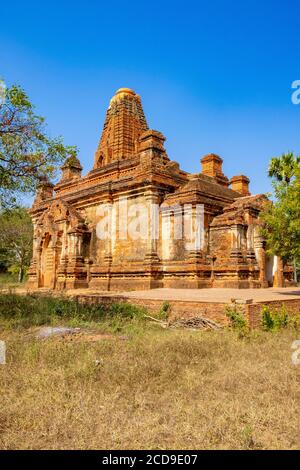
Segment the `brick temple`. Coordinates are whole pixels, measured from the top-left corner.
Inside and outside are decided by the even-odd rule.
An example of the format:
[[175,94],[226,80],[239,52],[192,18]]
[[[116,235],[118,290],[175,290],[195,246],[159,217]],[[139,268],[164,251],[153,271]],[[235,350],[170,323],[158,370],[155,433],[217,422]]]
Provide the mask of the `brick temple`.
[[[250,195],[249,180],[245,175],[225,176],[222,169],[222,159],[216,154],[205,155],[201,160],[201,172],[190,174],[181,169],[177,162],[170,160],[164,146],[165,138],[162,133],[149,129],[139,95],[127,88],[120,88],[110,102],[101,137],[94,158],[93,168],[82,177],[82,166],[75,155],[71,155],[64,163],[60,181],[55,185],[46,180],[41,181],[31,212],[34,225],[34,242],[33,257],[29,272],[29,288],[65,289],[84,288],[119,291],[147,289],[162,287],[187,288],[227,287],[236,288],[284,287],[292,284],[292,270],[283,264],[279,258],[266,255],[265,241],[261,236],[259,214],[267,199],[264,195]],[[137,207],[143,206],[148,212],[147,234],[139,238],[124,235],[123,220],[120,216],[121,206],[126,208],[125,223],[130,225],[130,217],[134,217]],[[184,227],[188,207],[189,223],[194,224],[199,206],[203,208],[202,213],[203,231],[191,240],[186,238]],[[110,207],[109,237],[103,238],[99,234],[99,223]],[[171,228],[179,225],[183,228],[181,237],[173,237]],[[163,233],[167,223],[170,236],[164,238]],[[159,207],[158,215],[154,216],[153,207]]]

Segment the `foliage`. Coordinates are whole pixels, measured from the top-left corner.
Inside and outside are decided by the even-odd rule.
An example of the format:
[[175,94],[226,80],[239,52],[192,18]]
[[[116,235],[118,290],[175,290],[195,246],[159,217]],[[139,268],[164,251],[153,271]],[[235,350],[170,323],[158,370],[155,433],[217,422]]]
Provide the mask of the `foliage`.
[[16,274],[9,272],[3,272],[1,273],[0,274],[0,288],[11,289],[13,289],[19,287],[18,274]]
[[63,167],[67,167],[71,168],[74,167],[82,169],[80,162],[77,157],[76,154],[76,152],[73,152],[65,161]]
[[145,310],[129,303],[113,303],[109,305],[102,304],[90,305],[81,303],[76,300],[63,297],[51,297],[39,295],[17,295],[13,293],[0,295],[0,321],[4,321],[12,327],[25,327],[50,324],[64,323],[66,322],[72,326],[82,326],[94,324],[95,326],[100,320],[102,328],[107,328],[115,332],[121,331],[130,323],[136,322],[142,324],[144,321]]
[[247,322],[245,318],[244,314],[240,308],[235,304],[234,305],[234,306],[230,305],[226,306],[225,309],[226,316],[229,318],[232,328],[238,330],[243,330],[247,329]]
[[61,138],[50,138],[46,132],[45,119],[35,114],[33,106],[23,89],[16,85],[4,89],[4,98],[0,102],[0,205],[5,206],[15,203],[17,194],[21,192],[33,192],[41,178],[50,177],[55,177],[57,167],[69,154],[76,155],[76,148],[65,146]]
[[275,202],[266,206],[264,210],[261,214],[261,219],[263,223],[262,233],[267,242],[267,249],[269,253],[279,256],[285,261],[291,261],[295,259],[300,259],[300,161],[300,157],[293,157],[293,154],[288,154],[276,159],[272,159],[270,164],[269,173],[274,178],[273,185]]
[[296,156],[291,152],[287,152],[289,153],[284,154],[280,157],[273,157],[270,161],[268,172],[269,176],[276,179],[277,181],[282,182],[289,184],[299,168],[300,162],[300,156]]
[[144,309],[126,302],[122,302],[120,303],[114,303],[110,306],[109,310],[109,314],[112,316],[117,316],[122,317],[127,319],[131,319],[139,317],[143,317],[145,313]]
[[272,311],[269,306],[263,306],[261,313],[261,321],[263,329],[267,331],[277,331],[288,326],[290,319],[286,308],[283,304],[280,309]]
[[3,210],[0,214],[0,224],[1,228],[0,235],[0,259],[12,274],[18,273],[19,278],[19,282],[22,282],[26,269],[30,264],[32,253],[32,247],[33,229],[31,219],[26,209],[21,207],[15,207],[17,208]]
[[170,313],[171,307],[170,303],[167,301],[163,302],[163,303],[158,315],[158,318],[162,320],[167,320]]
[[265,306],[264,306],[261,313],[262,321],[261,319],[263,329],[267,331],[271,331],[274,327],[274,320],[270,310],[269,307]]
[[300,260],[299,258],[296,262],[296,269],[298,283],[300,280]]

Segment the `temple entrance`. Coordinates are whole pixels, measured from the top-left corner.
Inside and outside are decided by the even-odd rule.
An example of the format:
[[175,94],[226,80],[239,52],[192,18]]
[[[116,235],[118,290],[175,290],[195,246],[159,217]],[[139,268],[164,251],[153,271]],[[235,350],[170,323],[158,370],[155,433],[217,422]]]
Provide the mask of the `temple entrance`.
[[269,287],[273,287],[275,273],[277,269],[277,257],[275,257],[271,255],[272,256],[266,256],[266,278]]
[[52,288],[53,284],[54,268],[54,260],[52,244],[52,239],[51,235],[47,234],[44,241],[42,245],[41,259],[40,270],[40,280],[39,287],[43,287]]
[[53,275],[53,288],[57,287],[56,286],[57,276],[58,267],[60,262],[62,250],[62,235],[60,232],[57,239],[55,254],[55,259]]

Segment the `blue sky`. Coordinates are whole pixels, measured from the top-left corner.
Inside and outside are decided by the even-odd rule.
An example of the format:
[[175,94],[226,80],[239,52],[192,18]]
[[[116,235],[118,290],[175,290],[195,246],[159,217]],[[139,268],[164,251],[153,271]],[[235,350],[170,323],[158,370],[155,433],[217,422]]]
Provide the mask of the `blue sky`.
[[80,158],[86,173],[92,167],[93,157],[101,131],[108,103],[115,90],[121,87],[130,87],[140,94],[149,126],[164,133],[167,139],[166,146],[170,158],[179,162],[184,170],[195,172],[200,171],[200,158],[210,152],[218,153],[224,160],[224,171],[228,177],[241,173],[250,176],[252,193],[266,192],[271,189],[267,176],[267,166],[270,158],[290,149],[300,154],[300,105],[296,106],[291,103],[291,83],[300,78],[299,21],[300,17],[300,2],[287,0],[242,1],[218,0],[211,2],[204,1],[114,2],[104,1],[62,2],[8,2],[1,4],[0,43],[0,75],[8,84],[17,83],[24,87],[36,107],[38,113],[46,117],[50,135],[63,135],[66,144],[79,146]]

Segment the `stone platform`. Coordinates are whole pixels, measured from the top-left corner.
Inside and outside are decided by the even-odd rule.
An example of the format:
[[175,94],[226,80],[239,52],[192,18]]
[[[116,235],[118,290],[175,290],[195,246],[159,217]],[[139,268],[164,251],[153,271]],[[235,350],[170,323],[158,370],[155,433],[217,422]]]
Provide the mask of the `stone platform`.
[[91,303],[129,302],[136,305],[144,307],[154,314],[159,312],[166,301],[170,306],[170,316],[172,319],[193,317],[198,315],[215,321],[221,324],[226,324],[228,320],[225,314],[225,307],[237,303],[248,319],[249,323],[252,327],[258,326],[260,322],[260,315],[263,305],[268,305],[272,309],[278,309],[284,304],[288,311],[296,314],[300,314],[300,288],[293,288],[244,289],[224,289],[220,288],[212,289],[154,289],[142,291],[135,291],[115,293],[85,290],[80,290],[68,291],[68,295],[76,297],[80,301]]
[[141,291],[123,292],[120,294],[130,298],[153,300],[170,301],[208,302],[211,303],[230,303],[232,298],[236,299],[247,300],[252,299],[253,303],[296,299],[300,299],[300,288],[294,288],[276,288],[254,289],[232,289],[228,288],[198,289],[170,289],[166,288]]
[[[117,302],[127,302],[144,307],[154,315],[158,313],[166,301],[170,305],[170,319],[200,316],[212,320],[220,324],[227,324],[228,320],[225,313],[226,307],[236,303],[246,316],[251,327],[259,326],[261,315],[261,310],[264,305],[268,305],[272,309],[277,309],[284,305],[289,312],[300,315],[300,287],[287,288],[247,289],[230,289],[226,288],[204,289],[172,289],[167,288],[146,290],[142,291],[111,292],[87,289],[76,289],[66,291],[62,294],[76,299],[80,302],[85,302],[91,304],[109,304]],[[52,291],[48,289],[28,290],[22,288],[15,291],[20,294],[35,293],[57,295],[63,295],[58,291]]]

